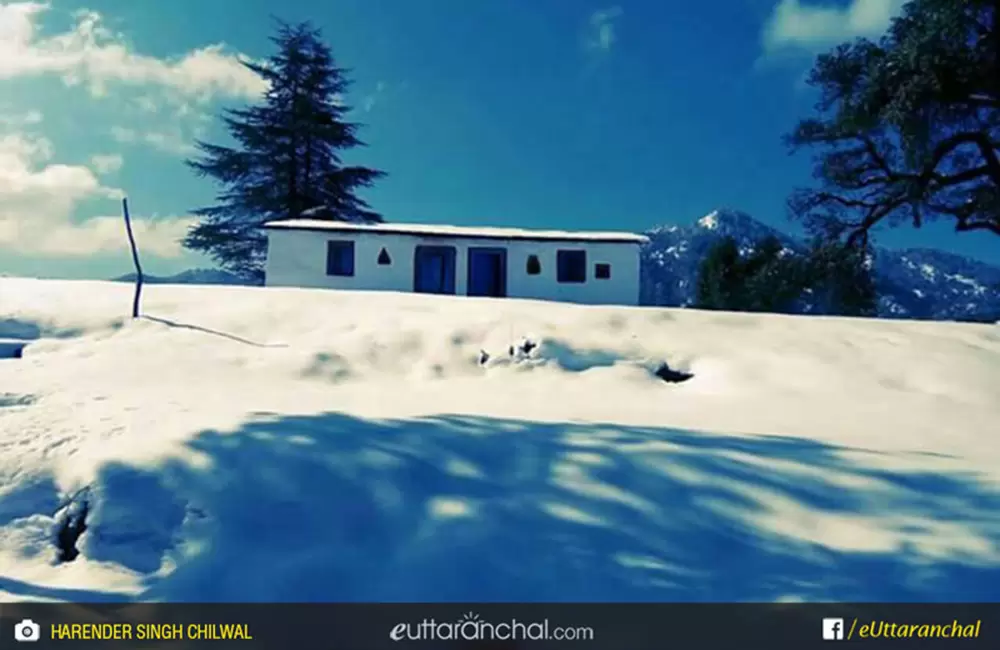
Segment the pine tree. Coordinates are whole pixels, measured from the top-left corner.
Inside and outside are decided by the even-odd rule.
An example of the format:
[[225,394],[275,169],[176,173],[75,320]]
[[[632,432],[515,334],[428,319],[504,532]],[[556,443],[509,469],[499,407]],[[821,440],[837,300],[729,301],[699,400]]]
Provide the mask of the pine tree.
[[807,270],[808,283],[811,290],[812,313],[821,314],[868,317],[876,315],[878,294],[872,270],[874,254],[870,247],[847,244],[820,238],[813,245],[807,257]]
[[738,244],[734,238],[726,237],[713,244],[701,262],[697,279],[695,306],[701,309],[736,309],[736,295],[742,282],[741,273],[742,269]]
[[725,237],[714,244],[702,261],[698,276],[696,307],[704,309],[778,313],[794,313],[806,310],[816,314],[856,316],[872,316],[876,313],[877,293],[871,267],[873,256],[869,248],[818,238],[809,250],[803,254],[787,252],[776,237],[767,237],[755,243],[753,251],[746,255],[741,255],[737,241],[731,237]]
[[724,237],[713,246],[703,260],[699,270],[696,300],[696,306],[705,309],[716,309],[736,311],[790,312],[805,289],[807,278],[802,261],[795,257],[783,253],[784,248],[778,238],[768,237],[756,243],[752,252],[745,257],[741,256],[737,241],[731,237]]
[[262,77],[269,86],[259,105],[225,111],[222,120],[237,146],[230,147],[198,141],[200,156],[186,163],[200,176],[213,178],[221,188],[214,205],[193,211],[201,221],[190,230],[183,243],[186,248],[207,253],[223,268],[257,282],[262,281],[267,239],[259,227],[266,221],[300,218],[369,222],[383,221],[357,193],[358,189],[371,186],[385,173],[366,167],[344,165],[340,153],[364,144],[356,137],[359,125],[345,120],[350,109],[342,101],[350,85],[346,70],[337,67],[330,49],[321,39],[320,31],[307,22],[294,25],[279,22],[272,40],[278,51],[264,62],[244,62],[245,66]]
[[796,308],[809,282],[806,264],[800,257],[786,252],[785,248],[776,237],[770,236],[758,242],[744,264],[742,295],[742,306],[746,311],[777,313],[792,313]]

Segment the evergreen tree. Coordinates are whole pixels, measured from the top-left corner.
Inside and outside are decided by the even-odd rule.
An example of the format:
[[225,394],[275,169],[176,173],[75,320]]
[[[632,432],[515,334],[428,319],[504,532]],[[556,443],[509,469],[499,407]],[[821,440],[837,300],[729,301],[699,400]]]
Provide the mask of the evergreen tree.
[[876,315],[877,303],[877,291],[872,269],[874,254],[870,248],[842,243],[825,239],[816,239],[807,258],[808,270],[808,286],[811,290],[810,301],[813,307],[812,313],[831,315],[860,316],[870,317]]
[[871,250],[819,238],[805,255],[786,252],[778,238],[769,237],[757,242],[750,254],[741,257],[737,241],[729,236],[715,243],[703,259],[698,274],[695,306],[704,309],[780,313],[794,313],[807,310],[811,313],[834,315],[870,316],[875,313],[877,295],[871,271]]
[[230,147],[198,141],[200,156],[186,163],[200,176],[213,178],[222,188],[214,205],[193,211],[201,221],[190,230],[184,241],[184,247],[209,254],[222,268],[257,282],[262,281],[267,239],[259,227],[266,221],[300,218],[371,222],[383,220],[356,194],[360,188],[369,187],[385,173],[365,167],[344,165],[340,154],[344,151],[363,145],[356,135],[359,125],[345,120],[349,109],[342,100],[350,85],[346,70],[337,67],[329,47],[322,41],[320,31],[307,22],[294,25],[279,22],[272,40],[278,51],[264,62],[244,62],[245,66],[262,77],[269,86],[259,105],[225,111],[222,119],[236,146]]
[[781,313],[792,313],[796,308],[809,280],[805,262],[799,257],[790,253],[785,254],[785,248],[777,238],[772,236],[764,239],[758,243],[744,264],[743,308],[747,311]]
[[793,256],[784,254],[781,242],[776,237],[767,237],[756,244],[753,251],[744,258],[740,253],[737,241],[731,237],[725,237],[714,244],[704,258],[699,269],[696,294],[696,306],[700,308],[737,311],[790,312],[805,288],[806,276],[800,260]]
[[911,0],[878,43],[863,38],[818,57],[808,82],[820,92],[816,118],[802,121],[788,139],[794,149],[809,147],[817,151],[816,174],[821,186],[797,191],[788,202],[792,215],[803,219],[814,232],[867,245],[869,232],[877,227],[909,222],[916,227],[932,219],[949,220],[957,231],[983,231],[1000,235],[1000,3],[996,0]]
[[702,309],[735,309],[736,294],[742,281],[740,253],[737,241],[731,237],[725,237],[717,242],[710,248],[700,264],[697,282],[695,306]]

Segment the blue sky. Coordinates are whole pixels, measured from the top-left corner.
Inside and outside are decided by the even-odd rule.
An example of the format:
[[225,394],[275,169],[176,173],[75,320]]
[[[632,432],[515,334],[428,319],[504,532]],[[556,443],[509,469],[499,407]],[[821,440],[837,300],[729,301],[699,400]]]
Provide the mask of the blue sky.
[[[369,146],[350,154],[350,160],[384,169],[390,176],[365,196],[388,220],[551,228],[642,230],[658,224],[689,223],[718,207],[734,207],[794,232],[785,217],[784,201],[792,188],[810,182],[809,158],[789,156],[780,139],[815,101],[802,82],[816,53],[848,38],[881,34],[902,0],[849,0],[816,4],[811,0],[720,0],[700,3],[628,0],[588,3],[581,0],[286,0],[279,4],[257,0],[138,2],[122,0],[64,0],[48,4],[0,2],[0,236],[0,273],[58,277],[104,278],[131,270],[120,218],[120,196],[128,194],[147,271],[163,274],[209,263],[177,246],[193,208],[210,203],[215,187],[190,173],[183,163],[195,138],[218,139],[217,109],[252,101],[261,91],[260,80],[239,65],[238,57],[267,57],[271,12],[291,21],[309,18],[322,29],[341,65],[351,69],[355,84],[347,100]],[[992,235],[955,234],[943,225],[918,231],[906,228],[884,233],[878,241],[887,246],[935,246],[1000,264],[1000,243]]]

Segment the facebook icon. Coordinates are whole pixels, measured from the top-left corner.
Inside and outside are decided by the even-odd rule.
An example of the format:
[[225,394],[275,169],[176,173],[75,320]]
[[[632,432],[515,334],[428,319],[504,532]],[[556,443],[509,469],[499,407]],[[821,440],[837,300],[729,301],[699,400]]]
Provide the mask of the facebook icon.
[[843,640],[844,632],[844,620],[841,618],[824,618],[822,622],[823,638],[825,640]]

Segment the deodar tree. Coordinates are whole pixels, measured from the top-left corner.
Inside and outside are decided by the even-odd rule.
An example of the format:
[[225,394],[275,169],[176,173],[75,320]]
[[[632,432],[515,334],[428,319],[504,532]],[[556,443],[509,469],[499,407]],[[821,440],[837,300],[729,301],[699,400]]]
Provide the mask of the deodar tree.
[[382,220],[356,192],[371,185],[385,174],[379,170],[343,164],[341,152],[363,145],[356,135],[359,126],[346,120],[349,109],[343,99],[350,84],[343,69],[336,66],[330,48],[322,41],[319,31],[307,23],[292,25],[279,22],[276,35],[271,39],[278,51],[266,61],[243,63],[267,82],[268,88],[259,104],[244,108],[224,111],[223,122],[236,146],[197,142],[200,155],[187,163],[200,176],[212,178],[221,188],[214,205],[193,211],[200,219],[183,240],[186,248],[207,253],[223,268],[256,282],[262,281],[267,240],[260,227],[265,221],[300,218],[371,222]]
[[809,146],[817,152],[815,174],[819,187],[799,190],[789,200],[789,210],[815,233],[853,243],[868,243],[870,231],[885,225],[912,224],[915,228],[932,219],[948,219],[957,231],[984,231],[1000,234],[1000,0],[912,0],[878,43],[861,39],[817,58],[808,83],[820,92],[816,117],[802,121],[788,138],[793,150]]

